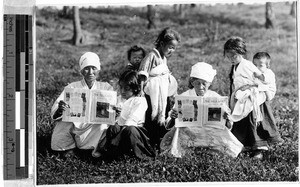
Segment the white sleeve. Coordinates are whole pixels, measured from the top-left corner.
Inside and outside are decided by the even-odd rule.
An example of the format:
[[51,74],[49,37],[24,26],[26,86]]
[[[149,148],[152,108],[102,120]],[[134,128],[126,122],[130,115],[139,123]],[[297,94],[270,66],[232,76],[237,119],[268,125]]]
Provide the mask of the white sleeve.
[[264,73],[265,79],[265,80],[267,83],[269,87],[269,88],[266,92],[268,93],[266,93],[268,98],[266,99],[271,100],[274,98],[274,97],[276,93],[276,82],[275,75],[271,70],[269,71],[265,74]]
[[260,70],[250,61],[247,61],[247,63],[245,63],[244,68],[243,68],[246,75],[247,73],[247,77],[250,78],[252,79],[250,80],[254,80],[254,78],[253,73],[255,72],[259,74],[261,74]]
[[148,107],[147,102],[145,98],[141,97],[142,98],[136,98],[136,100],[134,104],[131,107],[129,116],[124,125],[129,126],[136,126],[140,123],[138,122],[144,122],[145,118],[145,114]]

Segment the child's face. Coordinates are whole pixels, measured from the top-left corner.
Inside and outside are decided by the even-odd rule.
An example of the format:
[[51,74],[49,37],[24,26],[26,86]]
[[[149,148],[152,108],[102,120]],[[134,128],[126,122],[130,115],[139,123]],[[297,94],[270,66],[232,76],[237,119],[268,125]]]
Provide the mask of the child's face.
[[140,50],[138,51],[131,52],[130,59],[130,63],[135,66],[139,66],[143,58],[143,51]]
[[236,65],[240,63],[242,59],[241,57],[242,56],[238,54],[230,51],[226,51],[225,54],[225,60],[229,62],[233,65]]
[[267,70],[267,66],[268,60],[269,59],[263,58],[259,59],[254,59],[253,62],[258,69],[263,73]]
[[134,96],[134,94],[132,90],[126,83],[122,82],[120,84],[120,91],[122,98],[126,100],[133,96]]
[[161,45],[161,49],[160,50],[163,56],[166,56],[164,57],[169,58],[176,49],[178,45],[178,41],[176,40],[172,40],[167,43],[163,43],[162,41]]

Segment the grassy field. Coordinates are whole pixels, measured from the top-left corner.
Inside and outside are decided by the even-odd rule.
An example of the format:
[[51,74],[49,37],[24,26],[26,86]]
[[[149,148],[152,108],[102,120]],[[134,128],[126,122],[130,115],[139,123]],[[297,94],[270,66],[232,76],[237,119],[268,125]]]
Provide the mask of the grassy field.
[[[70,42],[73,28],[71,19],[60,17],[58,10],[50,8],[39,8],[37,15],[36,26],[37,61],[36,65],[37,121],[36,133],[37,143],[37,184],[123,183],[140,182],[199,182],[208,181],[212,182],[225,181],[299,181],[298,128],[298,92],[296,19],[289,15],[290,9],[290,4],[282,3],[275,3],[273,8],[276,15],[276,29],[268,30],[264,28],[265,16],[265,5],[246,5],[218,4],[213,6],[205,5],[199,5],[186,11],[185,17],[181,18],[168,6],[157,6],[157,29],[147,30],[146,8],[118,7],[104,7],[80,9],[81,26],[86,37],[86,44],[79,46],[72,46]],[[268,51],[272,57],[271,68],[276,73],[277,87],[277,93],[271,104],[273,108],[279,130],[284,142],[279,145],[271,146],[270,150],[261,161],[252,159],[245,153],[234,159],[220,153],[212,153],[199,148],[185,158],[177,159],[160,156],[153,160],[138,160],[127,158],[116,160],[98,160],[91,157],[88,151],[78,151],[76,158],[63,159],[50,149],[51,134],[55,124],[50,117],[50,110],[55,100],[68,83],[82,79],[78,70],[78,59],[84,51],[95,51],[100,57],[102,65],[100,79],[109,82],[117,77],[119,70],[127,64],[126,52],[131,45],[138,43],[145,47],[148,51],[154,47],[153,43],[159,31],[167,26],[171,26],[181,34],[183,40],[175,53],[168,61],[169,67],[179,84],[179,94],[187,89],[187,83],[190,67],[197,62],[204,61],[213,65],[218,72],[211,89],[222,95],[227,95],[229,90],[228,77],[230,65],[224,62],[223,53],[223,45],[230,36],[235,35],[245,38],[248,44],[249,55],[247,59],[252,59],[253,54],[258,51]]]

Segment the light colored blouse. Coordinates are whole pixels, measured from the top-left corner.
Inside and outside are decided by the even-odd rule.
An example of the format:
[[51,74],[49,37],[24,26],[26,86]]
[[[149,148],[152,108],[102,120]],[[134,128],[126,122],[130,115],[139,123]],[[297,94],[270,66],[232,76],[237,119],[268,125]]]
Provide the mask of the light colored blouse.
[[[240,143],[236,137],[232,134],[230,130],[226,128],[222,129],[215,128],[208,126],[192,126],[188,127],[173,127],[163,138],[160,145],[161,150],[162,154],[175,157],[183,157],[188,151],[192,151],[194,147],[208,147],[212,149],[217,150],[221,152],[229,155],[235,157],[240,153],[243,147],[242,143]],[[220,97],[220,95],[213,91],[208,90],[203,97]],[[194,89],[190,89],[180,95],[187,96],[197,96]]]
[[146,76],[148,79],[149,75],[149,72],[154,68],[159,65],[163,64],[167,64],[167,60],[166,57],[162,58],[158,50],[154,48],[153,48],[151,52],[150,51],[142,61],[140,65],[139,72],[139,74]]
[[[102,90],[113,90],[113,87],[109,84],[106,82],[102,82],[96,81],[91,88],[91,90],[97,90],[95,89]],[[56,100],[53,105],[51,109],[51,118],[54,120],[59,120],[63,117],[61,116],[60,116],[55,119],[53,118],[55,113],[58,108],[58,102],[59,104],[60,100],[64,100],[64,96],[65,94],[64,90],[63,90],[59,97]],[[89,88],[84,79],[80,80],[82,81],[73,82],[66,86],[65,88],[74,88],[89,89]],[[85,126],[85,123],[77,122],[73,122],[76,127],[80,128]]]
[[122,109],[119,117],[117,120],[118,124],[121,126],[143,126],[143,125],[145,121],[145,114],[148,107],[145,97],[132,97],[128,99],[122,104]]

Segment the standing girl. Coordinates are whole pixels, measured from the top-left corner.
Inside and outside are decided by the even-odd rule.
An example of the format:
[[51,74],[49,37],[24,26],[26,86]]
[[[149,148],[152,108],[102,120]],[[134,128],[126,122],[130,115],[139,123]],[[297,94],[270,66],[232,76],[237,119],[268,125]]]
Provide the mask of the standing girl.
[[141,78],[142,82],[141,81],[143,91],[148,104],[148,109],[146,113],[146,119],[145,124],[147,129],[149,130],[151,143],[153,145],[159,146],[160,140],[167,131],[164,126],[166,117],[168,112],[170,108],[169,103],[169,97],[175,95],[177,92],[177,82],[170,72],[167,65],[167,58],[171,57],[172,54],[176,49],[180,41],[180,35],[174,30],[170,28],[164,28],[158,36],[155,42],[155,48],[150,52],[146,56],[141,63],[139,70],[139,74]]
[[[252,156],[259,159],[263,158],[262,150],[268,150],[268,144],[275,143],[281,141],[280,135],[276,126],[276,122],[272,112],[272,110],[268,101],[264,101],[259,107],[261,112],[262,120],[257,122],[253,111],[249,113],[246,117],[238,121],[234,122],[232,132],[237,138],[244,146],[252,151]],[[234,101],[234,94],[236,90],[236,86],[234,82],[235,77],[239,76],[243,76],[250,79],[255,73],[251,75],[244,72],[255,72],[257,73],[255,65],[252,62],[245,59],[247,54],[246,43],[242,38],[238,37],[231,37],[224,45],[224,55],[226,60],[230,62],[232,66],[230,74],[230,100]],[[230,108],[234,108],[234,103],[235,102],[230,102]]]
[[99,148],[97,157],[99,157],[102,153],[110,157],[120,156],[125,154],[142,159],[146,157],[154,157],[155,154],[149,142],[148,133],[144,127],[145,117],[145,113],[147,109],[147,102],[145,98],[139,96],[141,90],[137,72],[128,70],[124,72],[120,77],[119,82],[121,96],[123,100],[125,100],[122,104],[121,112],[120,113],[115,124],[110,126],[109,127],[106,132],[106,142],[104,148]]

